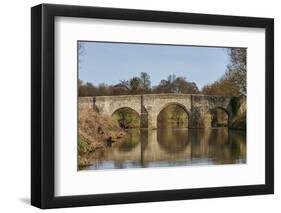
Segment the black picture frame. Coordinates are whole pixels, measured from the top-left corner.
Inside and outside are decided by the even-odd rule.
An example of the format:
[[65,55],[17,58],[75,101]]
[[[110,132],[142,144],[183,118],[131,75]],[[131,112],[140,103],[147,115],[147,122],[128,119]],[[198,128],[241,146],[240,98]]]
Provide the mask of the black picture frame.
[[[31,8],[31,102],[31,204],[44,209],[48,208],[71,207],[97,205],[131,203],[175,200],[205,198],[215,198],[220,197],[270,194],[274,193],[274,20],[269,18],[246,17],[202,14],[156,11],[106,8],[98,7],[74,6],[46,4],[42,4]],[[93,18],[137,21],[190,24],[245,27],[258,28],[264,28],[266,33],[265,61],[266,108],[265,112],[266,116],[265,159],[265,184],[257,185],[235,186],[216,187],[210,188],[185,189],[121,193],[65,196],[56,197],[54,194],[55,184],[54,156],[55,110],[54,59],[55,61],[54,30],[54,21],[57,16],[70,17]]]

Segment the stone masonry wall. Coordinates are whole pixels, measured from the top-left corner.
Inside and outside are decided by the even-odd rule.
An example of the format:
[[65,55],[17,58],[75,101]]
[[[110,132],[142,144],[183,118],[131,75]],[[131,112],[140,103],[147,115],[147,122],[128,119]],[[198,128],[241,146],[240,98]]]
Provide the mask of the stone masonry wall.
[[[210,111],[215,108],[220,108],[224,110],[228,115],[230,124],[233,119],[232,112],[232,107],[231,103],[232,97],[220,96],[190,95],[192,94],[146,94],[144,95],[132,95],[110,96],[83,97],[79,98],[79,107],[88,107],[92,108],[96,107],[100,113],[111,115],[117,110],[121,108],[128,107],[136,111],[140,115],[141,119],[147,121],[147,126],[144,124],[141,126],[150,128],[152,129],[157,128],[157,117],[161,111],[167,106],[171,104],[177,104],[183,107],[187,113],[189,118],[189,128],[205,128],[209,127],[207,120],[209,119]],[[141,123],[146,123],[146,122],[141,121]]]

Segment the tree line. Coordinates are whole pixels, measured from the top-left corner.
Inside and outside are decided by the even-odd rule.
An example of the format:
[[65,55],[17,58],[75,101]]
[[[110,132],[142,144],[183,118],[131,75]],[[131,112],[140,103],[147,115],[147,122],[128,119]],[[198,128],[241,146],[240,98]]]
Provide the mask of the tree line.
[[195,82],[190,82],[184,77],[173,74],[169,75],[166,79],[161,80],[159,84],[155,86],[151,86],[150,75],[145,72],[141,72],[139,76],[133,77],[127,80],[122,80],[117,84],[113,85],[101,84],[96,86],[88,82],[78,81],[78,94],[80,97],[87,96],[95,96],[118,95],[150,94],[169,93],[202,94],[211,95],[215,95],[238,96],[242,94],[246,95],[246,48],[229,48],[227,52],[230,58],[230,62],[227,67],[224,75],[219,79],[213,83],[208,85],[204,86],[200,92]]
[[88,82],[83,83],[80,79],[78,83],[79,91],[79,96],[86,96],[121,95],[147,94],[171,93],[187,93],[194,94],[199,93],[199,90],[195,83],[187,81],[184,77],[178,77],[173,74],[168,76],[166,80],[161,80],[157,86],[151,86],[150,76],[145,72],[143,72],[138,76],[133,77],[128,80],[123,80],[119,83],[115,85],[111,85],[101,84],[96,86]]

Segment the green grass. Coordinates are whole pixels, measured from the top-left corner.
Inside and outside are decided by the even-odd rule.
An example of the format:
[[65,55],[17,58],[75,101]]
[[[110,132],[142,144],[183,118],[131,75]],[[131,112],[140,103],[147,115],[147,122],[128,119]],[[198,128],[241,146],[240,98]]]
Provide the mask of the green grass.
[[84,140],[79,137],[81,136],[78,136],[78,152],[81,153],[87,152],[88,148],[88,143]]

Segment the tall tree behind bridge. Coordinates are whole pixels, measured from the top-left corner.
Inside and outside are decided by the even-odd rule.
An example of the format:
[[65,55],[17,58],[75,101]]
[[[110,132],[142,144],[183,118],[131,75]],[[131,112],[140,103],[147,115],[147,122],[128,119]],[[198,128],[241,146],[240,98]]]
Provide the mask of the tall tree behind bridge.
[[136,94],[140,93],[141,89],[141,79],[138,77],[134,77],[130,79],[129,82],[129,87],[131,94]]
[[149,74],[145,72],[141,72],[140,75],[141,85],[144,93],[149,91],[151,87],[151,83]]
[[230,57],[230,63],[227,68],[227,72],[226,73],[225,78],[232,82],[239,88],[241,93],[246,95],[247,91],[247,66],[247,49],[245,48],[228,48],[228,53]]
[[205,85],[202,89],[202,93],[208,95],[220,95],[237,96],[241,94],[242,94],[246,95],[247,91],[247,68],[246,64],[247,56],[247,52],[246,48],[229,48],[227,52],[230,58],[230,62],[228,65],[225,73],[220,79],[209,85]]

